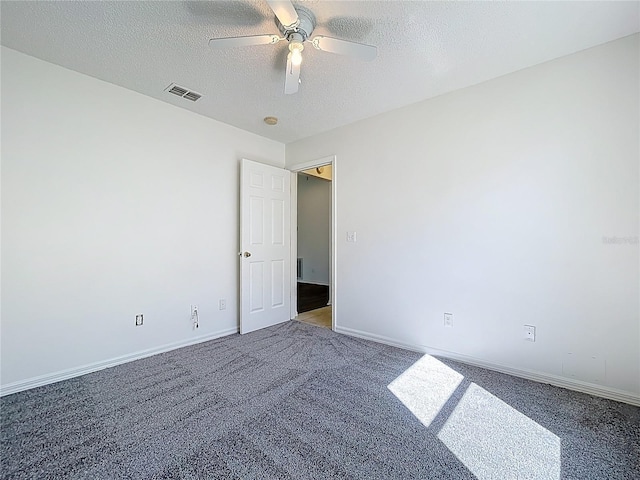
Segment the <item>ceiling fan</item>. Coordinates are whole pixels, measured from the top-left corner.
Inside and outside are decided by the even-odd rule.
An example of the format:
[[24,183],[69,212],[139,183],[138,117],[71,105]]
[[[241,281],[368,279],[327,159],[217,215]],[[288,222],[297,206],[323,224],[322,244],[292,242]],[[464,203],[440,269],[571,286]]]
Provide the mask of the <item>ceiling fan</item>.
[[323,36],[310,37],[316,25],[315,15],[309,10],[303,7],[294,7],[290,0],[266,0],[276,16],[276,23],[283,37],[271,34],[209,39],[209,46],[216,49],[223,48],[272,44],[276,44],[281,41],[287,41],[289,50],[287,61],[284,94],[292,94],[297,92],[299,87],[300,67],[305,43],[310,43],[315,49],[332,53],[349,56],[366,61],[373,60],[377,54],[377,47],[335,38]]

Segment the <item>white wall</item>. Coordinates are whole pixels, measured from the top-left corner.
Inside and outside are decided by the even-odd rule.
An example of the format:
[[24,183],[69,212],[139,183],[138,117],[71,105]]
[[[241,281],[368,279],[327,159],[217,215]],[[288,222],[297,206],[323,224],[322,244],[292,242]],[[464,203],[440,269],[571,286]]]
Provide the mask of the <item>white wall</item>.
[[[145,350],[236,330],[238,323],[238,195],[239,159],[245,157],[282,167],[284,163],[284,145],[2,47],[2,319],[1,362],[2,386],[14,384]],[[200,328],[194,332],[190,319],[190,304],[200,305]],[[144,326],[134,327],[135,314],[144,313]],[[218,299],[227,299],[227,310],[218,310]]]
[[311,283],[329,285],[329,265],[331,206],[331,182],[310,175],[298,174],[298,181],[297,211],[298,219],[298,252],[297,257],[303,259],[303,276],[301,281]]
[[[608,391],[621,391],[640,401],[639,259],[639,36],[635,35],[288,145],[286,151],[288,167],[336,153],[340,166],[337,200],[337,265],[336,324],[346,331],[513,370],[589,383]],[[523,340],[523,324],[537,326],[536,343]],[[454,312],[454,328],[443,327],[443,312]],[[617,244],[604,243],[603,237],[632,237]],[[357,231],[357,243],[346,243],[346,231]]]

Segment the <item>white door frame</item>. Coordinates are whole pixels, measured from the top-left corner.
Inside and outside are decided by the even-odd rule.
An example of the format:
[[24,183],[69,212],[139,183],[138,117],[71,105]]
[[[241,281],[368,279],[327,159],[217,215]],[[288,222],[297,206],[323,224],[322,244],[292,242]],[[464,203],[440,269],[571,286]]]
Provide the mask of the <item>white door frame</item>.
[[330,281],[329,302],[332,306],[332,330],[336,330],[336,285],[337,245],[336,236],[337,232],[336,197],[337,188],[336,187],[337,170],[336,165],[336,155],[332,155],[311,161],[294,165],[290,170],[292,172],[291,185],[291,275],[291,318],[295,318],[297,314],[297,227],[297,199],[298,173],[304,170],[326,165],[331,165],[332,169],[331,190],[331,211],[330,234],[331,239],[329,268],[330,270]]

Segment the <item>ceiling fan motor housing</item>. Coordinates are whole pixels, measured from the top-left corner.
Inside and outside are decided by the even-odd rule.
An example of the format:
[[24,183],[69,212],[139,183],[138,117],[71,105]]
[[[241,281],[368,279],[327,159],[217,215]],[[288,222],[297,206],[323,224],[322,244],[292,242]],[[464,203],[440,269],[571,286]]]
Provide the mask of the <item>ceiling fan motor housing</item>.
[[314,14],[309,10],[303,7],[295,7],[299,20],[295,26],[290,27],[286,27],[276,18],[276,24],[283,35],[288,41],[295,40],[303,42],[307,40],[312,33],[316,25],[316,20]]

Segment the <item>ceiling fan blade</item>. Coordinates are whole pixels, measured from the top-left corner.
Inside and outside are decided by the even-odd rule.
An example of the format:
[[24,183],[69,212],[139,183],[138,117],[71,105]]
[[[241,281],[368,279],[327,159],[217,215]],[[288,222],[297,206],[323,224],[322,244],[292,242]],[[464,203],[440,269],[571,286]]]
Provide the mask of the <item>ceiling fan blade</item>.
[[317,36],[310,41],[316,49],[332,53],[354,57],[366,61],[370,61],[376,58],[377,52],[377,47],[335,38],[322,36]]
[[285,81],[285,94],[293,94],[298,92],[299,85],[300,65],[293,65],[290,58],[290,54],[287,59],[287,63]]
[[209,46],[216,49],[248,46],[268,44],[274,44],[283,39],[276,35],[266,34],[267,35],[244,36],[240,37],[214,38],[209,40]]
[[267,2],[280,22],[285,28],[289,27],[293,27],[297,25],[299,21],[298,15],[293,5],[290,0],[267,0]]

